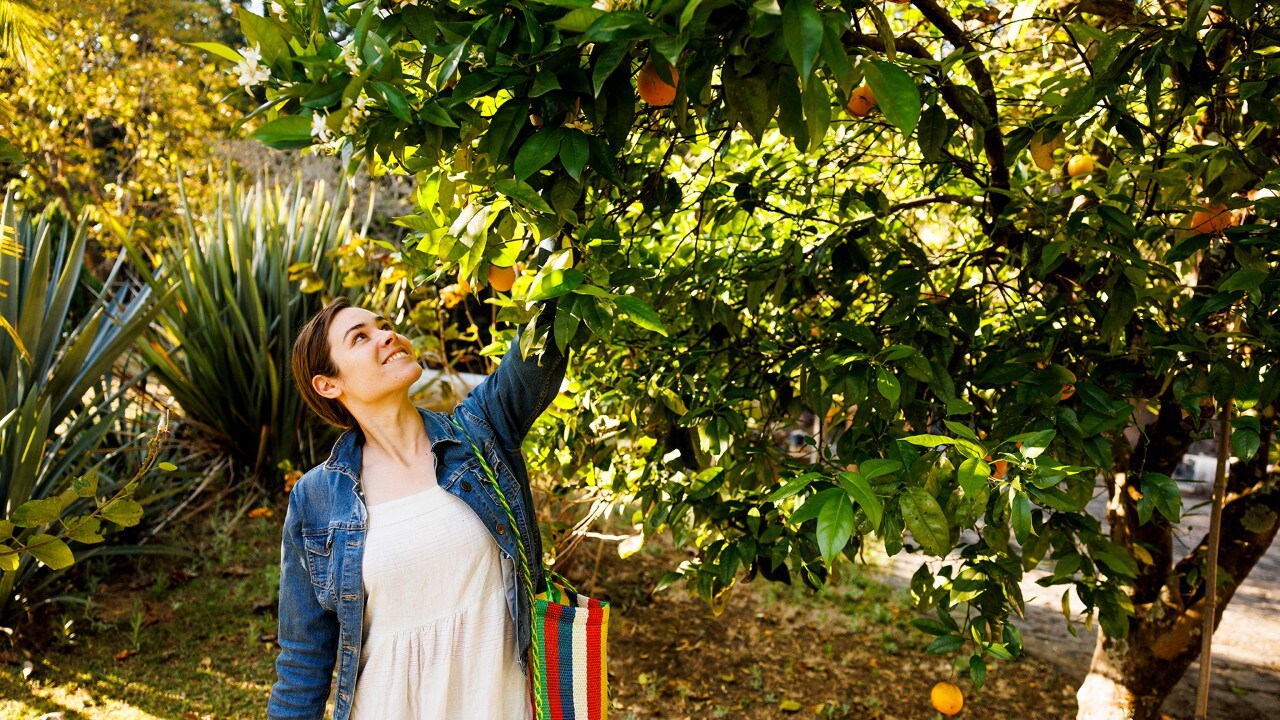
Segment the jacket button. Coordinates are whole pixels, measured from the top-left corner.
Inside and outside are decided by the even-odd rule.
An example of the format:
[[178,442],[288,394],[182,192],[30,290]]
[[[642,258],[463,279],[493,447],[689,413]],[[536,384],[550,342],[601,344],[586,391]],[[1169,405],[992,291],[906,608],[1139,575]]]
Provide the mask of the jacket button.
[[503,523],[500,522],[496,524],[496,532],[500,535],[505,534],[506,529]]
[[461,484],[462,490],[469,492],[472,490],[472,486],[468,481],[464,480]]

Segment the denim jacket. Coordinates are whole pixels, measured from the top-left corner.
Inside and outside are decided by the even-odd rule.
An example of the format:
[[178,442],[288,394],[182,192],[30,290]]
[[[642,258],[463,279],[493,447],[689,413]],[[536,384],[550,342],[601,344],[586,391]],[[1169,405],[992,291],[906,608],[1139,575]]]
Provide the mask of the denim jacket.
[[[336,663],[337,682],[334,720],[346,720],[350,714],[361,654],[365,598],[362,577],[362,560],[367,514],[361,482],[363,435],[358,428],[341,434],[329,458],[303,475],[291,490],[282,532],[277,670],[267,709],[268,719],[323,718]],[[444,413],[419,409],[435,457],[437,481],[443,489],[464,501],[483,521],[500,550],[504,571],[511,563],[506,595],[515,630],[520,667],[524,672],[531,639],[530,603],[519,567],[515,532],[528,550],[535,593],[544,591],[542,548],[521,446],[533,423],[560,390],[568,361],[548,331],[543,357],[520,357],[520,328],[496,371],[471,391],[452,414],[487,457],[519,526],[513,528],[471,448]],[[554,302],[539,317],[539,325],[552,327]]]

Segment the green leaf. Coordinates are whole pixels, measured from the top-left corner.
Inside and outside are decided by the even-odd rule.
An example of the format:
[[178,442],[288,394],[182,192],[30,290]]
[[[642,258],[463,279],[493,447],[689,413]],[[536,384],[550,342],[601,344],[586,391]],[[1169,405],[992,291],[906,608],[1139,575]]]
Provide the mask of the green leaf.
[[6,544],[0,543],[0,571],[9,572],[13,572],[17,570],[19,565],[19,555],[13,548]]
[[15,526],[10,520],[0,519],[0,540],[6,540],[12,537],[12,533]]
[[809,472],[796,477],[788,481],[772,493],[766,498],[766,502],[776,503],[782,499],[794,495],[809,485],[815,479],[821,477],[821,473],[813,472]]
[[458,125],[445,109],[435,102],[428,102],[423,107],[421,113],[421,117],[436,126],[450,128],[456,128]]
[[842,485],[849,496],[854,500],[866,515],[872,527],[878,530],[881,524],[883,513],[883,503],[870,486],[868,480],[859,473],[845,471],[838,474]]
[[840,496],[825,504],[818,515],[817,530],[817,542],[825,562],[830,566],[834,560],[847,544],[854,528],[854,509],[848,496]]
[[77,517],[66,522],[68,538],[82,543],[96,543],[105,540],[101,534],[101,520],[93,517]]
[[865,480],[869,481],[888,474],[896,472],[902,468],[902,463],[896,460],[874,458],[859,462],[857,471]]
[[0,163],[15,164],[21,164],[26,162],[25,156],[7,139],[0,135]]
[[196,42],[194,43],[184,43],[188,46],[203,50],[216,56],[237,63],[245,62],[243,56],[237,51],[223,44],[214,42]]
[[613,299],[617,306],[630,321],[641,327],[658,333],[664,337],[669,336],[659,316],[646,302],[632,296],[620,295]]
[[881,395],[885,397],[893,406],[897,406],[900,396],[900,385],[898,379],[889,371],[882,367],[876,369],[876,386]]
[[987,483],[991,473],[991,467],[986,461],[980,458],[966,458],[960,465],[957,475],[958,481],[966,497],[974,497]]
[[897,66],[880,60],[873,60],[864,64],[864,77],[884,115],[889,122],[898,127],[905,137],[909,137],[914,130],[921,114],[921,100],[918,88],[911,76]]
[[543,128],[536,132],[527,139],[517,154],[513,167],[517,180],[523,180],[541,169],[559,154],[563,131],[558,128]]
[[949,634],[935,639],[926,649],[927,653],[940,655],[950,653],[960,649],[965,643],[964,638],[958,635],[953,635]]
[[1021,544],[1025,544],[1031,536],[1032,524],[1030,500],[1026,492],[1014,491],[1011,500],[1011,521],[1016,539]]
[[572,10],[563,17],[550,23],[561,30],[573,33],[583,33],[598,19],[605,14],[603,10],[590,7],[585,7]]
[[1114,543],[1104,540],[1090,547],[1090,554],[1094,559],[1103,563],[1115,573],[1123,577],[1131,578],[1136,577],[1138,570],[1137,564],[1124,548]]
[[407,123],[411,122],[412,118],[408,102],[403,93],[395,86],[389,83],[375,81],[370,84],[383,96],[394,117]]
[[27,544],[27,551],[34,557],[55,571],[71,566],[74,562],[74,555],[68,546],[60,539],[51,535],[40,533],[30,537]]
[[910,624],[928,634],[935,636],[943,636],[948,634],[952,631],[948,627],[939,621],[932,618],[924,617],[911,619]]
[[561,88],[558,77],[554,73],[546,69],[537,71],[532,86],[529,92],[529,97],[538,97],[548,92]]
[[822,43],[824,29],[822,20],[812,0],[789,0],[782,10],[783,37],[793,64],[798,71],[802,83],[806,83],[810,75]]
[[158,469],[170,472],[178,470],[177,466],[172,463],[168,462],[162,462],[157,465]]
[[1179,523],[1182,507],[1180,490],[1175,480],[1164,474],[1152,472],[1143,473],[1141,491],[1145,498],[1149,498],[1156,508],[1172,523]]
[[572,268],[551,270],[544,273],[536,280],[527,301],[538,301],[560,296],[569,293],[584,282],[586,276],[580,271]]
[[808,498],[802,506],[789,516],[786,522],[791,525],[799,525],[808,520],[817,518],[825,505],[830,502],[835,502],[839,498],[843,497],[847,499],[846,491],[840,488],[828,488]]
[[970,659],[969,669],[970,677],[975,692],[981,689],[985,682],[987,671],[985,662],[980,655],[973,655]]
[[288,64],[289,49],[276,24],[268,19],[253,13],[244,7],[239,7],[239,16],[242,32],[250,46],[256,45],[260,50],[263,62],[269,66],[274,65],[279,61]]
[[1255,455],[1260,447],[1260,437],[1258,433],[1248,429],[1240,429],[1232,434],[1231,443],[1233,453],[1240,461],[1247,461]]
[[516,140],[528,117],[528,104],[522,100],[511,99],[498,108],[490,120],[488,128],[479,145],[480,150],[489,155],[491,161],[496,165],[505,162],[507,153]]
[[588,160],[590,150],[588,137],[581,131],[574,129],[567,131],[564,135],[560,145],[560,160],[566,171],[574,180],[579,180]]
[[910,488],[899,497],[899,505],[907,529],[926,552],[939,557],[945,556],[951,550],[949,525],[941,508],[934,497],[922,488]]
[[57,498],[47,498],[27,501],[14,510],[10,515],[9,519],[16,527],[34,527],[47,524],[56,521],[60,516],[61,504]]
[[124,527],[130,527],[135,525],[140,521],[143,511],[140,504],[130,499],[117,499],[102,508],[102,517],[111,522]]
[[511,179],[496,181],[494,188],[500,193],[516,201],[524,206],[541,212],[552,213],[552,209],[540,195],[527,183]]
[[250,137],[273,149],[296,149],[310,146],[312,142],[311,127],[312,121],[309,116],[291,115],[278,117],[268,122],[252,133]]

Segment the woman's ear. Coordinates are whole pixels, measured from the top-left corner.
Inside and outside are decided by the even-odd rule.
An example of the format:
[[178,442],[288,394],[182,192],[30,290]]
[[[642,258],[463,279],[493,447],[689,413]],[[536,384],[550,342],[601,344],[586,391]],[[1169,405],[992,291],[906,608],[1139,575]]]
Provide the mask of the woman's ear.
[[326,376],[317,374],[312,379],[312,387],[320,396],[330,399],[337,399],[343,392],[340,386],[332,379]]

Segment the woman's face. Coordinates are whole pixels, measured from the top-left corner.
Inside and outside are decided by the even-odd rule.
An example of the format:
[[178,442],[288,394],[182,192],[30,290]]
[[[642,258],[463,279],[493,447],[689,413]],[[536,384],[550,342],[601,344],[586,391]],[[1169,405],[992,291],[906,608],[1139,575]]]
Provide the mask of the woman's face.
[[315,375],[312,381],[315,388],[322,396],[338,399],[347,406],[375,404],[390,396],[404,393],[423,374],[423,368],[418,364],[408,339],[394,331],[390,321],[363,308],[349,307],[340,311],[335,315],[328,332],[330,355],[338,370],[338,378]]

